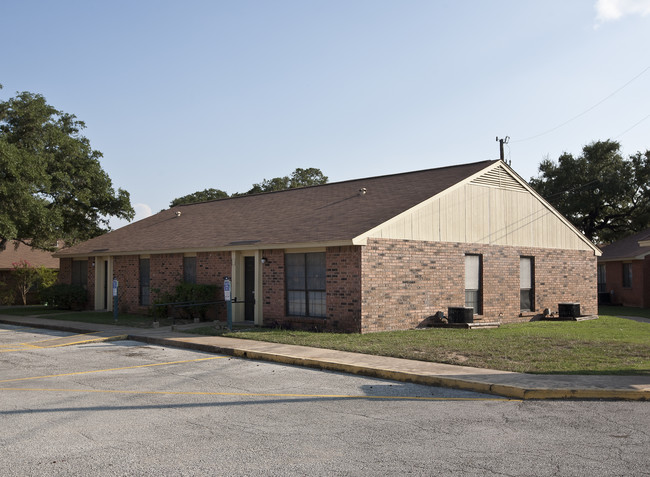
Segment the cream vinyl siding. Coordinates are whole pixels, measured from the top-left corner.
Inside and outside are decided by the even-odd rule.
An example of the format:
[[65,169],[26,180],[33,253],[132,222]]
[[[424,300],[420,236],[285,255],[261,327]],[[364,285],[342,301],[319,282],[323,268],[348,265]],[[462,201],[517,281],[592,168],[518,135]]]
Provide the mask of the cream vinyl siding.
[[486,173],[423,203],[370,231],[363,237],[470,243],[577,250],[597,250],[574,229],[559,217],[556,212],[500,167]]

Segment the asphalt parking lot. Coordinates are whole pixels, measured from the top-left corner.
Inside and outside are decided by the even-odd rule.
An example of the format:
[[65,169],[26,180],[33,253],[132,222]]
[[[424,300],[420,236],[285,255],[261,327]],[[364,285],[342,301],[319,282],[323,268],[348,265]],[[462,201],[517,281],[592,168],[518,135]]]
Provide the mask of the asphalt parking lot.
[[650,404],[641,402],[519,402],[481,394],[390,381],[148,345],[131,341],[89,341],[84,335],[0,325],[0,413],[3,430],[0,434],[4,475],[402,475],[482,475],[501,472],[511,475],[648,475]]

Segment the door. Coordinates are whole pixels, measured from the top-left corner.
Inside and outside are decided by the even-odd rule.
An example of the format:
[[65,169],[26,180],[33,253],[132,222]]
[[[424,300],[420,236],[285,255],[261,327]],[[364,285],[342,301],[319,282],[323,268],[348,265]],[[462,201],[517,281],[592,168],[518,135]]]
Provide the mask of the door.
[[244,259],[244,301],[245,299],[244,308],[245,306],[244,319],[247,321],[254,321],[255,316],[255,265],[256,261],[254,256],[246,256]]

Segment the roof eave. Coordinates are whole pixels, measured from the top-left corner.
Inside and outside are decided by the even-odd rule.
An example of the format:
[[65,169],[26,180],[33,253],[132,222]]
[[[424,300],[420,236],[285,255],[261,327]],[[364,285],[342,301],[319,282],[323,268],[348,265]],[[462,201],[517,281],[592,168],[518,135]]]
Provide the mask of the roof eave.
[[643,260],[650,255],[650,251],[637,255],[627,256],[611,257],[604,257],[606,258],[600,257],[598,262],[605,262],[624,261]]
[[159,249],[157,250],[120,250],[100,249],[87,252],[55,254],[55,258],[61,259],[66,258],[107,257],[143,255],[171,254],[188,253],[219,252],[261,250],[323,248],[329,247],[357,245],[353,239],[339,240],[315,242],[279,243],[272,244],[262,243],[242,245],[233,245],[214,247],[186,248]]

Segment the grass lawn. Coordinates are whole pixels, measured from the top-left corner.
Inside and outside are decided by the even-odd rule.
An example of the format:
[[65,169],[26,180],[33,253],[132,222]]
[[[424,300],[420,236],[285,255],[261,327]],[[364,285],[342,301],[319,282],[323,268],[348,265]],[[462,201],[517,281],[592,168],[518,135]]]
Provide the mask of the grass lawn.
[[[25,307],[20,307],[4,308],[0,309],[0,314],[16,316],[39,316],[44,318],[67,321],[75,321],[88,323],[105,324],[111,325],[115,324],[113,312],[82,311],[73,311],[59,310],[41,306],[29,306]],[[129,314],[118,314],[117,326],[123,326],[145,328],[152,328],[153,318],[145,315]],[[160,326],[166,326],[171,325],[171,319],[163,319],[159,319]]]
[[[650,317],[650,310],[624,307],[602,307],[600,319],[578,322],[569,321],[555,322],[544,321],[504,325],[497,329],[471,330],[438,328],[365,334],[321,333],[255,328],[229,332],[221,331],[212,326],[196,327],[189,332],[308,346],[428,361],[520,372],[548,374],[599,374],[650,375],[650,324],[619,318],[613,315]],[[23,316],[34,315],[52,319],[107,324],[114,324],[112,312],[70,312],[41,307],[0,308],[0,314]],[[147,328],[152,326],[153,318],[141,315],[119,314],[117,325]],[[171,320],[161,320],[160,326],[171,325]]]
[[617,306],[605,306],[601,305],[598,312],[604,315],[619,316],[635,316],[647,318],[650,318],[650,309],[646,308],[629,307]]
[[598,320],[551,322],[544,321],[503,325],[497,329],[472,330],[435,328],[422,330],[383,332],[365,334],[319,333],[283,330],[256,329],[243,331],[221,332],[212,327],[197,328],[191,332],[281,343],[292,344],[411,359],[529,373],[554,374],[599,374],[650,375],[650,324],[637,322],[610,316],[601,315]]
[[6,307],[0,308],[0,314],[15,316],[29,316],[40,315],[59,314],[64,311],[55,309],[54,309],[39,305],[35,306],[22,306]]

